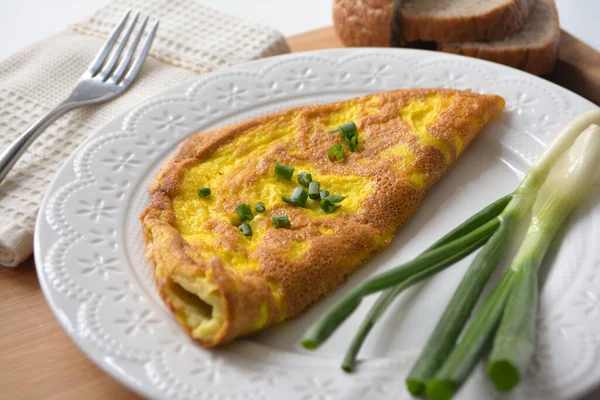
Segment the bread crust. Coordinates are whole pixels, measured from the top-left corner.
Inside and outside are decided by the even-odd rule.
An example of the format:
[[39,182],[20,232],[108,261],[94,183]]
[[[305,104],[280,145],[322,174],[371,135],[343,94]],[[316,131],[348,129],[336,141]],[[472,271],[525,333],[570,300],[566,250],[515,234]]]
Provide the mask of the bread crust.
[[[498,40],[516,33],[522,29],[526,22],[535,0],[513,0],[513,2],[499,6],[494,9],[475,17],[467,16],[463,18],[453,17],[426,17],[413,15],[404,7],[401,12],[401,17],[404,39],[410,42],[415,41],[433,41],[441,43],[483,40]],[[333,18],[335,31],[342,42],[347,46],[363,47],[384,46],[389,46],[390,23],[393,4],[393,0],[333,0]]]
[[390,40],[390,21],[393,5],[393,1],[389,0],[365,0],[361,1],[353,0],[335,0],[333,3],[333,13],[334,28],[337,35],[345,46],[356,47],[385,47],[389,46]]
[[[523,70],[536,75],[540,75],[552,71],[556,63],[558,56],[558,52],[560,37],[560,30],[559,25],[557,22],[553,35],[546,41],[537,46],[496,48],[480,46],[475,43],[441,43],[437,45],[437,49],[444,52],[469,56],[495,62]],[[553,12],[553,17],[558,22],[558,13],[554,2],[552,2]]]

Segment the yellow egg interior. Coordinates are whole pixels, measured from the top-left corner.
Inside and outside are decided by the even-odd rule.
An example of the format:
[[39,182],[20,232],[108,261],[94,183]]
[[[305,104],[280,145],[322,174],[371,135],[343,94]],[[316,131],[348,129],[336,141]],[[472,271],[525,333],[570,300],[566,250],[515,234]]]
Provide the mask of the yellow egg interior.
[[[313,218],[331,218],[341,214],[356,213],[364,206],[363,202],[374,189],[375,182],[367,176],[348,174],[321,174],[315,166],[307,162],[297,162],[288,166],[295,168],[293,179],[287,180],[274,175],[274,167],[269,168],[267,173],[256,174],[252,184],[231,184],[256,166],[264,156],[278,146],[291,143],[298,130],[300,112],[286,114],[285,118],[273,119],[250,129],[216,150],[209,158],[187,170],[182,177],[180,191],[173,199],[177,228],[185,240],[198,246],[205,260],[217,256],[227,265],[237,270],[253,270],[260,266],[251,253],[271,226],[271,219],[254,211],[255,202],[262,201],[268,210],[282,202],[282,196],[289,196],[295,187],[299,186],[296,175],[300,172],[310,172],[314,181],[320,182],[321,190],[347,197],[334,214],[328,214],[320,209],[319,201],[308,200],[305,207],[300,210]],[[423,99],[415,100],[400,109],[401,118],[411,126],[413,133],[422,144],[432,145],[440,149],[449,161],[451,154],[448,144],[435,138],[427,129],[440,113],[452,103],[452,97],[433,95]],[[223,204],[227,198],[241,198],[252,208],[255,218],[252,222],[253,236],[241,241],[242,247],[232,248],[225,247],[218,244],[219,235],[206,227],[207,221],[223,221],[229,224],[238,225],[235,207],[224,208]],[[364,102],[349,102],[329,114],[327,120],[320,122],[322,130],[329,130],[348,122],[379,113],[377,95]],[[415,187],[420,188],[425,184],[425,175],[410,167],[415,156],[411,148],[402,142],[381,152],[381,157],[391,159],[395,168]],[[293,242],[286,253],[291,260],[300,258],[308,250],[308,242]],[[210,187],[212,194],[201,199],[197,194],[197,188]],[[303,150],[288,145],[289,154]],[[361,142],[361,146],[368,146],[369,142]],[[313,127],[318,125],[313,119]]]

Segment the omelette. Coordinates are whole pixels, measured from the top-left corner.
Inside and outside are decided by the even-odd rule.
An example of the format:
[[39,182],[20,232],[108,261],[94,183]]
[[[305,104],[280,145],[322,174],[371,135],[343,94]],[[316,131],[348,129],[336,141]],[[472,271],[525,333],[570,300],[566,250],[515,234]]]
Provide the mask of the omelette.
[[447,89],[412,89],[385,92],[328,104],[309,105],[278,112],[208,132],[193,134],[181,144],[172,158],[165,163],[149,189],[151,203],[141,217],[149,260],[153,261],[155,282],[162,298],[184,329],[205,347],[213,347],[295,316],[339,285],[370,256],[390,242],[395,232],[415,212],[429,189],[455,161],[488,121],[502,112],[505,101],[499,96]]

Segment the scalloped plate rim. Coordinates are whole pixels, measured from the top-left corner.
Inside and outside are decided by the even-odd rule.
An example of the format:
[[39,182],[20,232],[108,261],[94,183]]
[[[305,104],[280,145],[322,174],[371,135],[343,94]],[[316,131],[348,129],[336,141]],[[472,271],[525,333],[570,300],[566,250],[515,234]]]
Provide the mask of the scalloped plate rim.
[[[417,54],[425,54],[441,61],[448,59],[460,60],[468,64],[487,66],[499,72],[507,70],[537,81],[582,100],[595,107],[591,102],[568,90],[544,79],[507,67],[487,61],[474,59],[464,56],[446,54],[426,50],[375,48],[366,49],[360,48],[345,48],[343,49],[331,49],[289,54],[257,60],[205,74],[178,84],[171,88],[150,97],[139,104],[130,108],[90,135],[64,163],[50,185],[44,196],[39,209],[35,227],[34,244],[34,258],[39,282],[47,302],[58,321],[67,334],[86,356],[115,379],[130,389],[144,396],[152,398],[158,395],[156,388],[136,385],[131,378],[119,372],[104,359],[106,357],[100,350],[85,342],[81,336],[61,318],[62,309],[58,293],[52,291],[44,271],[44,262],[49,246],[42,242],[47,242],[47,238],[41,238],[39,233],[45,228],[41,226],[45,221],[45,213],[50,197],[55,194],[55,190],[63,187],[68,181],[58,185],[67,169],[72,169],[73,162],[82,149],[103,132],[114,131],[123,131],[123,126],[129,115],[141,105],[160,97],[179,95],[187,95],[187,91],[192,91],[198,86],[216,76],[227,72],[245,71],[249,68],[260,76],[267,69],[269,64],[281,60],[315,56],[329,57],[337,53],[349,57],[362,53],[367,56],[371,53],[403,53],[409,56],[413,52]],[[592,387],[588,385],[577,390],[578,395],[584,393]],[[596,380],[600,380],[599,375]]]

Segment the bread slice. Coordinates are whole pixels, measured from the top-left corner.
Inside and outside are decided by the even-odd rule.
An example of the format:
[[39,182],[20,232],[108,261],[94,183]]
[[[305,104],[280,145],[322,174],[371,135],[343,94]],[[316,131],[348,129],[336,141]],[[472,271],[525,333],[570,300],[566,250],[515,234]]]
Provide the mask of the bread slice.
[[489,42],[445,43],[438,44],[438,50],[480,58],[496,62],[524,70],[533,74],[539,75],[553,70],[558,54],[558,48],[560,33],[558,15],[554,0],[536,0],[535,4],[528,21],[521,32],[501,40]]
[[441,43],[481,40],[497,40],[516,33],[523,28],[528,18],[535,0],[404,0],[401,9],[401,17],[404,39],[408,41],[433,41]]
[[[401,11],[401,21],[404,37],[408,42],[419,41],[452,42],[482,40],[496,40],[517,33],[525,24],[535,0],[403,0]],[[346,46],[389,46],[390,22],[394,0],[333,0],[333,17],[336,33]]]

